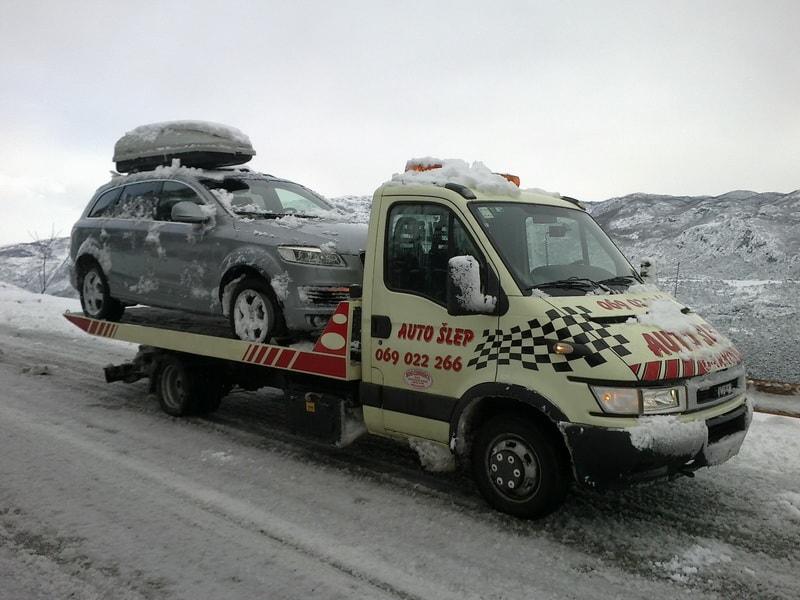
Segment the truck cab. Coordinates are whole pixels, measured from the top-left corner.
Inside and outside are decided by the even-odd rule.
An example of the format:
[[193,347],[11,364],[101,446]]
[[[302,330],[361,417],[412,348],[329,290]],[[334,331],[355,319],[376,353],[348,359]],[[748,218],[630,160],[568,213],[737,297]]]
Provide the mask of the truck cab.
[[731,342],[686,306],[644,281],[578,201],[539,191],[519,189],[511,177],[494,174],[482,165],[428,158],[410,162],[406,171],[380,187],[374,194],[363,289],[361,400],[366,427],[373,433],[409,440],[429,453],[469,460],[478,486],[494,507],[518,516],[540,516],[560,506],[573,480],[587,486],[606,487],[673,476],[726,460],[737,453],[751,421],[752,406],[745,396],[745,373],[741,355]]

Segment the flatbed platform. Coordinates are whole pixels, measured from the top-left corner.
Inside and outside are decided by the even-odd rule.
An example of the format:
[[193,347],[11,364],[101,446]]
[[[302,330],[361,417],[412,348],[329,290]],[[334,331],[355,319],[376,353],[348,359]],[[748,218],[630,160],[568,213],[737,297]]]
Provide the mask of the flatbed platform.
[[348,381],[357,380],[361,378],[361,363],[357,359],[358,335],[353,335],[359,326],[356,310],[360,312],[360,301],[346,301],[339,304],[328,325],[316,341],[301,342],[292,346],[255,343],[232,338],[227,323],[223,318],[199,316],[181,312],[149,308],[128,309],[120,323],[89,318],[79,313],[65,312],[64,317],[88,334],[130,342],[161,349],[259,366],[268,367]]

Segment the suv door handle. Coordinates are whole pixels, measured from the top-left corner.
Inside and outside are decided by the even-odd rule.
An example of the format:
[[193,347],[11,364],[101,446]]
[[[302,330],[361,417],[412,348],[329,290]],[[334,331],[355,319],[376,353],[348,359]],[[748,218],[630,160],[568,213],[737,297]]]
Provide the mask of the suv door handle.
[[372,315],[371,320],[371,337],[385,339],[390,336],[392,329],[392,324],[389,316],[383,315]]

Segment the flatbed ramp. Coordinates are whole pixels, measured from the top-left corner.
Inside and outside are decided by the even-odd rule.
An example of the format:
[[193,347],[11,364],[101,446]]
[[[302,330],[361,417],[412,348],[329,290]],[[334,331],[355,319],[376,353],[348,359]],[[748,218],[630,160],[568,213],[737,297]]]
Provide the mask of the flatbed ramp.
[[[219,328],[219,320],[210,320],[203,325],[203,317],[198,317],[200,324],[190,316],[182,315],[177,323],[172,319],[157,319],[151,310],[149,319],[134,315],[121,322],[112,322],[90,318],[78,313],[65,312],[65,318],[90,335],[130,342],[161,349],[189,354],[331,378],[343,381],[359,380],[361,376],[361,364],[357,357],[360,305],[359,301],[346,301],[340,303],[332,315],[326,328],[315,342],[307,342],[292,346],[255,343],[223,337]],[[213,335],[187,330],[191,328],[208,330],[209,326],[215,330]]]

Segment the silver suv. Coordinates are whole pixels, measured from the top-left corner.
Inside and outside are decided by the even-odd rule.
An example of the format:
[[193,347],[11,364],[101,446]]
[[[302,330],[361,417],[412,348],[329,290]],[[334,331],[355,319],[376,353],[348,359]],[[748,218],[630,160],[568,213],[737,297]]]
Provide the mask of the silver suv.
[[141,304],[202,314],[227,316],[236,337],[255,342],[268,342],[272,337],[321,330],[339,301],[348,298],[350,285],[361,283],[367,224],[352,223],[324,199],[301,185],[240,167],[205,169],[182,167],[177,162],[151,170],[118,176],[98,190],[75,225],[71,233],[72,285],[78,290],[85,315],[113,321],[120,320],[127,305]]

